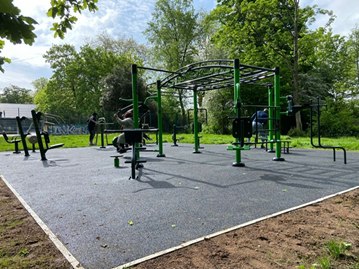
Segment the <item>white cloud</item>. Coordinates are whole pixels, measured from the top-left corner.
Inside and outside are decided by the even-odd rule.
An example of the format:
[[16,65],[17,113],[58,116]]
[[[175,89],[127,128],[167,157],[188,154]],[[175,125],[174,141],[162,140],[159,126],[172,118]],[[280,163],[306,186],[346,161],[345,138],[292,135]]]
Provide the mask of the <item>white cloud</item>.
[[[354,28],[356,23],[359,23],[359,8],[358,1],[352,0],[334,0],[330,1],[326,0],[304,0],[300,2],[301,6],[305,6],[309,5],[311,6],[316,5],[320,8],[333,11],[336,18],[332,25],[333,33],[348,36],[353,28]],[[313,25],[314,29],[315,28],[326,25],[325,24],[328,20],[328,16],[319,15],[316,21]]]
[[[54,44],[70,44],[79,48],[87,40],[105,31],[114,36],[125,35],[133,38],[140,43],[146,43],[145,39],[142,33],[147,27],[147,22],[150,20],[156,0],[100,0],[98,3],[99,10],[95,12],[83,11],[82,14],[76,14],[78,20],[71,31],[68,31],[64,40],[53,37],[54,33],[48,29],[50,29],[54,20],[46,16],[46,12],[50,6],[49,0],[14,0],[14,5],[18,6],[21,10],[23,15],[32,17],[37,21],[36,30],[37,38],[33,46],[23,45],[13,45],[7,40],[4,50],[0,54],[12,58],[13,64],[5,64],[5,74],[0,74],[0,88],[6,87],[12,84],[27,88],[32,88],[31,82],[40,77],[50,77],[52,72],[42,56]],[[301,6],[317,4],[320,8],[333,10],[338,19],[332,25],[334,33],[344,35],[348,35],[357,22],[359,22],[359,6],[356,0],[301,0]],[[208,11],[216,6],[216,0],[194,0],[194,6],[196,9],[203,8]],[[327,19],[325,16],[319,16],[313,27],[323,26]]]

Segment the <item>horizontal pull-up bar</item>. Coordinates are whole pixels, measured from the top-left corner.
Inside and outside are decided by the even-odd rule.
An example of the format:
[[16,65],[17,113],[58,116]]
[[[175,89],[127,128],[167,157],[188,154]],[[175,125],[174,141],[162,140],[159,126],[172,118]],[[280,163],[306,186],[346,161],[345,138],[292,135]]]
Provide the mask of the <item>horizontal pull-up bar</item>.
[[160,69],[158,69],[146,67],[142,67],[138,66],[137,68],[142,69],[154,71],[165,72],[165,73],[178,74],[182,74],[177,72],[171,71]]

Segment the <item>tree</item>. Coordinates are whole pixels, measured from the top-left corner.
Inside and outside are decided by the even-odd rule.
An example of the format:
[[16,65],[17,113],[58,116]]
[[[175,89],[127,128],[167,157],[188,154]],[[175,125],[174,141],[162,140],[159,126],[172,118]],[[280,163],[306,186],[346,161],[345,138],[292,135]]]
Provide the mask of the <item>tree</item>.
[[31,90],[23,88],[13,85],[10,86],[12,87],[4,87],[3,92],[0,96],[0,102],[2,103],[6,103],[27,104],[32,104],[34,100]]
[[[126,98],[132,98],[131,73],[131,64],[135,63],[140,65],[142,63],[132,50],[126,50],[122,49],[118,45],[118,52],[113,50],[107,46],[94,46],[89,43],[82,46],[77,52],[74,46],[68,44],[62,45],[53,45],[46,53],[44,57],[53,70],[53,74],[46,86],[44,91],[39,91],[36,100],[37,106],[42,108],[44,112],[57,114],[67,119],[76,120],[87,115],[91,115],[94,111],[101,112],[113,111],[119,109],[119,97]],[[108,41],[115,44],[118,40],[113,40]],[[102,44],[100,41],[91,44]],[[137,45],[133,44],[133,49]],[[129,44],[124,41],[123,44]]]
[[123,55],[127,55],[131,57],[135,61],[140,61],[145,65],[148,61],[148,50],[146,46],[138,44],[133,38],[127,38],[126,35],[121,35],[115,38],[107,32],[103,30],[103,32],[96,36],[95,38],[88,41],[88,45],[92,47],[100,47],[107,51],[111,51],[116,54]]
[[[191,0],[158,0],[155,5],[154,11],[152,14],[152,19],[148,24],[148,26],[144,33],[152,47],[152,51],[155,63],[159,67],[171,71],[175,71],[188,64],[193,62],[194,58],[197,53],[196,42],[201,39],[205,32],[206,25],[201,23],[204,13],[196,13]],[[186,117],[184,90],[177,90],[182,115],[182,119]]]
[[233,103],[233,89],[224,88],[224,89],[209,91],[206,92],[206,98],[205,100],[206,108],[210,111],[208,121],[208,131],[212,133],[223,134],[228,134],[229,129],[228,128],[228,122],[229,124],[228,115],[234,114]]
[[[327,90],[327,95],[329,94],[336,99],[341,99],[352,96],[355,91],[354,82],[355,78],[354,67],[354,59],[351,54],[349,44],[345,36],[333,35],[331,28],[327,30],[321,27],[316,32],[316,42],[313,64],[313,68],[310,72],[310,75],[314,73],[319,77],[322,82],[322,88]],[[325,95],[318,95],[320,96],[325,98]]]
[[[291,73],[291,78],[290,82],[293,92],[294,104],[299,105],[300,99],[299,76],[301,68],[301,63],[305,61],[305,57],[312,52],[314,38],[312,32],[308,30],[308,26],[313,22],[317,14],[328,14],[330,17],[327,26],[331,23],[333,19],[332,12],[320,9],[317,6],[301,8],[299,6],[299,0],[275,0],[271,1],[263,0],[218,0],[218,5],[212,14],[222,25],[216,37],[217,42],[223,46],[231,49],[232,55],[240,58],[242,62],[254,65],[260,62],[269,63],[270,61],[279,63],[283,62]],[[302,129],[300,113],[296,113],[297,128]],[[255,61],[247,63],[251,59]]]
[[[36,36],[34,32],[37,22],[32,18],[21,15],[21,10],[12,4],[13,0],[2,0],[0,3],[0,38],[9,40],[12,44],[20,44],[23,42],[31,46],[35,40]],[[97,10],[96,4],[98,0],[51,0],[51,6],[46,14],[50,17],[61,19],[59,23],[54,23],[52,29],[55,33],[53,36],[63,38],[68,28],[70,31],[77,20],[77,18],[71,14],[76,13],[86,9],[93,11]],[[4,57],[0,57],[0,72],[5,72],[2,67],[5,62],[10,63],[10,59]],[[0,40],[0,51],[5,44],[4,40]]]
[[352,61],[354,66],[353,69],[353,84],[352,86],[353,90],[352,95],[354,96],[359,94],[359,26],[357,25],[353,28],[351,33],[349,37],[349,48]]
[[114,66],[121,63],[120,57],[110,51],[106,51],[101,48],[92,48],[88,45],[81,47],[78,53],[73,46],[66,44],[64,45],[54,45],[44,56],[46,60],[54,71],[53,76],[51,77],[46,90],[48,96],[47,100],[52,103],[51,110],[55,110],[59,113],[65,113],[69,116],[73,115],[90,114],[95,110],[99,112],[101,108],[99,102],[101,95],[105,88],[103,80],[106,76],[112,72]]

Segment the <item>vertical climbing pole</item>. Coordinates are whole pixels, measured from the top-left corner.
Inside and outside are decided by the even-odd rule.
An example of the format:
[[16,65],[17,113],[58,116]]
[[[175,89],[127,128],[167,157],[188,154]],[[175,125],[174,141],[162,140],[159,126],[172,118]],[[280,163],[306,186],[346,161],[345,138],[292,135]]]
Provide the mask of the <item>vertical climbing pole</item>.
[[275,111],[274,109],[275,115],[275,123],[274,121],[276,132],[276,138],[275,155],[276,155],[273,159],[273,161],[285,161],[285,159],[281,157],[281,153],[280,128],[279,122],[280,122],[280,77],[280,71],[279,67],[275,67],[274,87],[274,101]]
[[[138,129],[139,127],[139,117],[138,98],[138,94],[137,79],[138,71],[137,66],[138,65],[134,64],[132,66],[132,89],[133,107],[133,113],[134,129]],[[137,141],[134,146],[133,144],[133,147],[139,147],[139,143]],[[141,157],[139,155],[139,151],[137,151],[138,156],[137,157],[137,158]]]
[[194,88],[193,92],[193,96],[194,114],[194,122],[193,120],[194,128],[194,140],[195,150],[192,152],[195,153],[202,153],[197,149],[199,149],[198,138],[198,113],[197,96],[197,88]]
[[163,155],[163,141],[162,134],[163,136],[162,118],[162,112],[161,93],[161,85],[160,80],[157,80],[157,96],[158,114],[158,138],[159,152],[157,155],[157,157],[166,157],[164,153]]
[[[271,84],[268,88],[268,103],[269,109],[268,107],[269,112],[269,116],[268,114],[269,120],[269,141],[272,141],[274,138],[274,113],[275,109],[273,108],[274,104],[274,90],[272,85]],[[274,147],[273,143],[269,143],[269,148],[268,152],[271,153],[275,152],[273,151]]]
[[[240,103],[240,74],[239,70],[240,66],[239,59],[235,59],[234,62],[234,109],[236,116],[236,118],[240,118],[240,110],[238,106],[238,103]],[[240,167],[244,167],[246,165],[245,164],[241,162],[241,147],[237,146],[238,147],[235,151],[235,161],[236,162],[232,163],[232,166]],[[239,138],[235,138],[235,140],[238,146]]]

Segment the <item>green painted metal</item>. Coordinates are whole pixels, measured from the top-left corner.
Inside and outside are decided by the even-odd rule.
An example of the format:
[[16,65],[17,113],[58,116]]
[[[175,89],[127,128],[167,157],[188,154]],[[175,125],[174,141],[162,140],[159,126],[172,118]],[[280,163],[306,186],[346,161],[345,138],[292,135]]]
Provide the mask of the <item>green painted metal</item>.
[[163,152],[163,135],[162,116],[162,109],[161,90],[161,81],[159,80],[157,80],[157,96],[158,114],[158,130],[159,128],[158,135],[158,140],[159,152],[157,156],[158,157],[165,157],[165,155]]
[[195,149],[193,153],[200,153],[199,149],[198,132],[198,112],[197,95],[197,89],[194,89],[193,92],[193,97],[194,115],[194,123],[193,121],[194,127],[194,140]]
[[[275,111],[275,117],[277,122],[280,122],[280,95],[280,71],[279,67],[275,67],[274,87],[275,94],[274,99],[274,105],[275,105],[277,109]],[[277,156],[273,159],[279,161],[284,161],[284,160],[281,156],[281,141],[280,126],[277,126],[276,131],[275,156]]]
[[[139,127],[139,116],[138,97],[137,79],[138,73],[137,66],[138,65],[134,64],[132,66],[132,95],[133,109],[133,113],[134,129],[138,129]],[[139,147],[139,143],[137,142],[132,146]],[[137,158],[140,158],[140,154],[138,150],[137,153]]]
[[[241,102],[240,95],[240,69],[239,71],[240,66],[239,59],[235,59],[234,62],[234,108],[236,116],[238,119],[240,116],[240,109],[239,109],[237,104]],[[240,149],[235,151],[235,163],[232,164],[235,166],[244,166],[244,163],[243,165],[239,165],[241,164],[241,151]],[[238,143],[240,139],[236,138],[235,138],[235,142]]]
[[[269,86],[268,89],[268,103],[269,109],[268,107],[269,113],[269,115],[268,115],[270,119],[269,122],[269,130],[270,128],[269,135],[269,141],[272,141],[274,138],[274,117],[274,113],[275,109],[273,108],[274,104],[274,90],[272,86]],[[269,146],[269,151],[272,152],[274,147],[273,143],[270,143]]]

